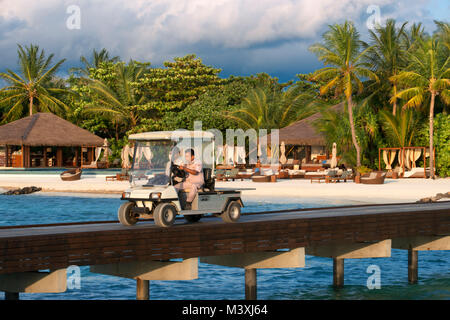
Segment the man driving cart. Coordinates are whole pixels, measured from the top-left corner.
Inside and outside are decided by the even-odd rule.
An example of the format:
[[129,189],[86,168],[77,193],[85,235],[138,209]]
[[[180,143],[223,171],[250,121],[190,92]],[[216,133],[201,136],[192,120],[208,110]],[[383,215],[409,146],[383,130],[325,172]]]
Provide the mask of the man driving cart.
[[192,210],[192,202],[197,194],[199,189],[203,186],[204,182],[203,170],[202,162],[195,158],[195,153],[193,149],[187,149],[185,153],[186,165],[182,164],[178,166],[180,170],[184,170],[187,174],[185,181],[174,185],[175,189],[179,192],[179,190],[185,189],[189,190],[186,201],[185,210]]

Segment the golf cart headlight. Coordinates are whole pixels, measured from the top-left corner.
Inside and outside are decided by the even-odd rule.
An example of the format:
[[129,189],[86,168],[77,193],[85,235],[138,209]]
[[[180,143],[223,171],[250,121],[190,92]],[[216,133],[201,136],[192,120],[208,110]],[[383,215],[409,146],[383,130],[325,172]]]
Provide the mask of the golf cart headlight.
[[122,198],[130,198],[131,193],[129,192],[123,192],[122,194]]
[[155,193],[151,193],[150,195],[150,199],[157,200],[161,198],[161,193],[159,192]]

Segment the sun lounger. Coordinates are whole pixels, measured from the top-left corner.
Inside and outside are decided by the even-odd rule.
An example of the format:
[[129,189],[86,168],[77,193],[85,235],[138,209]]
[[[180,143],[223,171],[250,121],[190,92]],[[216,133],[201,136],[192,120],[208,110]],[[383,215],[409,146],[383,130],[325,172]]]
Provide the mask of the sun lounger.
[[310,182],[313,183],[315,181],[319,183],[322,181],[326,182],[326,177],[324,176],[311,176],[310,178]]
[[252,177],[252,181],[255,182],[270,182],[270,176],[264,176],[256,175]]
[[424,168],[417,167],[415,168],[410,169],[412,170],[406,171],[404,173],[403,178],[425,178],[430,176],[430,170],[428,169],[426,169],[426,177],[425,175]]
[[311,180],[311,184],[314,181],[321,182],[319,181],[324,180],[327,173],[328,172],[322,171],[318,171],[320,172],[306,172],[304,177]]
[[384,184],[384,181],[386,176],[386,172],[373,172],[371,173],[370,173],[369,177],[362,177],[360,178],[360,182],[363,184]]
[[253,171],[247,172],[249,171],[242,171],[244,172],[239,172],[237,176],[237,178],[241,179],[241,181],[244,179],[251,179],[251,178],[254,174],[254,172]]
[[239,174],[239,170],[238,168],[234,168],[230,170],[225,170],[225,172],[223,173],[217,173],[216,178],[216,180],[221,181],[226,181],[230,180],[235,181],[236,179],[240,179],[242,182],[244,178]]
[[353,179],[353,175],[351,171],[343,171],[341,175],[331,176],[326,177],[326,182],[331,183],[329,182],[334,182],[334,183],[342,181],[347,182],[347,180],[349,180]]
[[301,179],[305,178],[305,171],[303,170],[288,170],[288,178],[291,179]]
[[316,172],[322,170],[323,168],[322,164],[302,164],[301,167],[301,169],[306,171],[307,172]]
[[60,178],[64,181],[73,181],[80,180],[82,172],[83,171],[79,168],[74,168],[76,169],[71,169],[67,170],[60,174]]

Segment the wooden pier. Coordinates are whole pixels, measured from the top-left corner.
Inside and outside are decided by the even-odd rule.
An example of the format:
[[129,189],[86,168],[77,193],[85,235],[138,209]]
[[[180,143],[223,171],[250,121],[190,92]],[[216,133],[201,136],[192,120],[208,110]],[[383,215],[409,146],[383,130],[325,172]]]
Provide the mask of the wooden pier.
[[[418,250],[450,250],[450,201],[433,203],[416,203],[318,208],[243,215],[238,223],[226,224],[219,218],[205,218],[198,223],[188,224],[181,219],[169,228],[160,228],[149,222],[142,222],[128,228],[116,222],[97,222],[32,226],[0,227],[0,291],[8,292],[6,298],[18,298],[18,292],[65,292],[65,278],[60,275],[68,266],[91,266],[91,272],[136,279],[137,285],[137,299],[149,299],[149,280],[190,280],[198,277],[198,261],[228,266],[237,266],[245,269],[246,299],[257,299],[257,268],[282,268],[303,267],[305,254],[332,258],[334,262],[334,286],[339,287],[344,285],[344,259],[355,259],[390,256],[391,248],[405,249],[409,251],[408,278],[411,284],[418,281]],[[39,270],[51,270],[51,273],[35,272]]]

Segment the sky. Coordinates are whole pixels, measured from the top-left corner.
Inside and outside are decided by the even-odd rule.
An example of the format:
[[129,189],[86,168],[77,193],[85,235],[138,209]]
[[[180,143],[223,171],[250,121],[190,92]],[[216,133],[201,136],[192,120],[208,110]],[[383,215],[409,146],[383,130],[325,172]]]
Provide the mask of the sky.
[[125,62],[132,58],[139,61],[150,61],[153,66],[160,67],[164,61],[169,61],[178,56],[194,53],[206,64],[222,69],[220,76],[239,75],[243,76],[264,72],[277,77],[282,81],[294,79],[296,74],[310,72],[321,66],[316,57],[307,50],[310,45],[321,40],[321,36],[327,29],[328,25],[349,20],[354,22],[364,40],[368,40],[368,28],[393,17],[399,24],[405,22],[422,22],[426,30],[431,33],[435,29],[433,19],[449,21],[450,3],[446,0],[206,0],[43,0],[38,1],[22,0],[0,0],[0,73],[8,69],[17,70],[17,44],[25,45],[36,44],[48,54],[55,53],[55,60],[67,59],[60,70],[63,77],[71,67],[80,66],[80,56],[90,57],[93,49],[106,48],[112,56],[120,56]]

